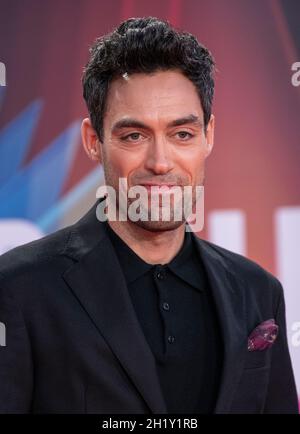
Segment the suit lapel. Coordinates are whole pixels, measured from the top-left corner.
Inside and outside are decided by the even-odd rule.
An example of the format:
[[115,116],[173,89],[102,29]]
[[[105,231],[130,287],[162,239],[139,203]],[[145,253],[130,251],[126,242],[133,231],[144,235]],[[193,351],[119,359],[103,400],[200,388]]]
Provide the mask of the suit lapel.
[[218,397],[214,413],[226,413],[230,412],[230,408],[234,393],[242,374],[245,353],[245,348],[247,348],[247,338],[246,319],[244,295],[244,290],[246,283],[241,280],[230,271],[227,264],[222,257],[212,246],[213,245],[198,238],[196,244],[206,270],[212,293],[215,302],[224,344],[224,357],[222,374]]
[[[66,253],[79,259],[71,268],[64,273],[63,277],[97,328],[99,332],[104,338],[143,398],[153,413],[167,413],[166,407],[156,370],[155,360],[143,333],[130,299],[124,277],[115,253],[108,237],[104,232],[103,225],[97,220],[94,207],[85,218],[78,222]],[[80,259],[81,252],[85,253]]]

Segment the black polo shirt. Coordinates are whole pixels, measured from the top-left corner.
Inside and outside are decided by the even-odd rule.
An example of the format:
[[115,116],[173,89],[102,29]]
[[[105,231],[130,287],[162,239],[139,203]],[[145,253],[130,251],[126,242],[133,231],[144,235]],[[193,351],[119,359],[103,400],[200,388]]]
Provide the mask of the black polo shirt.
[[205,271],[200,258],[195,248],[194,234],[186,231],[182,248],[174,258],[166,265],[153,265],[145,262],[114,232],[106,221],[107,231],[114,247],[124,274],[131,299],[146,339],[152,351],[156,361],[157,372],[169,413],[190,413],[195,414],[212,413],[216,403],[223,357],[222,342],[214,304]]

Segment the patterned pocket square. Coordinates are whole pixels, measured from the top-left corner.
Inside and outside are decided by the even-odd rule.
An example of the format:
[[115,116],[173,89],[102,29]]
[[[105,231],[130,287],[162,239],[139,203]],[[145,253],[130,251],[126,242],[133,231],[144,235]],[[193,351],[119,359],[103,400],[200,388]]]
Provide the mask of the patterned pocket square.
[[248,351],[261,351],[272,346],[277,337],[279,327],[275,323],[275,319],[270,319],[263,322],[256,327],[248,337]]

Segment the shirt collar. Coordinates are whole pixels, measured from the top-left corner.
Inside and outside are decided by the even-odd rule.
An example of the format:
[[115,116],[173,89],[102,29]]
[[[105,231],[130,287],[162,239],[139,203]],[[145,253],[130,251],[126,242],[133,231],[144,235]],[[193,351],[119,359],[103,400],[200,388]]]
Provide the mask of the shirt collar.
[[180,250],[174,258],[167,264],[150,264],[146,262],[133,251],[114,231],[106,221],[105,224],[108,235],[113,245],[125,277],[127,283],[131,283],[143,275],[151,270],[154,272],[156,268],[169,270],[178,277],[192,286],[200,290],[203,290],[203,282],[200,265],[200,259],[194,247],[195,239],[194,241],[195,236],[192,232],[185,231],[185,235],[183,244]]

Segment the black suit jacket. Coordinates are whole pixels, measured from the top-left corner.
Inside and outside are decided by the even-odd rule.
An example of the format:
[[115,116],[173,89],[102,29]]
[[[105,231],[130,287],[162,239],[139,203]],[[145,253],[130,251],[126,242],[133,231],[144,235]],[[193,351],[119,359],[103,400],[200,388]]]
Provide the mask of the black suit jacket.
[[[155,368],[155,360],[145,339],[131,302],[117,257],[101,223],[96,218],[96,205],[78,222],[53,234],[10,251],[0,257],[0,321],[6,326],[6,346],[0,346],[0,413],[167,413],[166,407]],[[225,351],[221,382],[214,413],[297,413],[297,400],[294,380],[287,343],[283,291],[279,281],[258,265],[242,256],[198,238],[197,247],[207,271],[221,326]],[[279,327],[279,336],[271,348],[263,351],[248,352],[247,347],[247,336],[260,322],[274,317]]]

